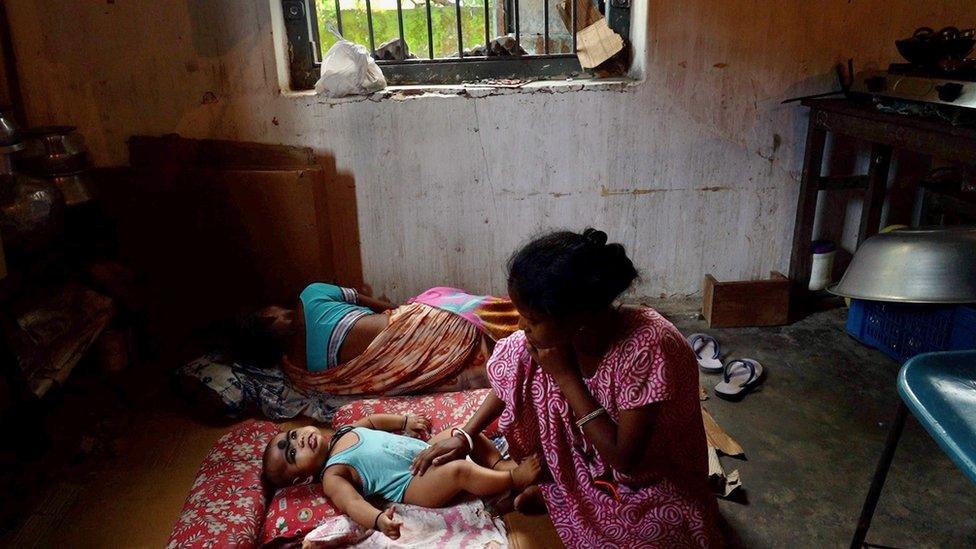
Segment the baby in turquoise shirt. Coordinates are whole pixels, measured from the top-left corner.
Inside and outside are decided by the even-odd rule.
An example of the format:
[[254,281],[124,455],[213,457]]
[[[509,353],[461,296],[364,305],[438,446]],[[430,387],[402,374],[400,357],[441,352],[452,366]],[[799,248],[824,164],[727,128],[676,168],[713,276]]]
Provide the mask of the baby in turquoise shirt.
[[481,435],[473,439],[460,429],[446,431],[434,437],[431,442],[451,436],[463,437],[469,448],[470,460],[455,460],[431,467],[422,475],[414,475],[411,467],[415,457],[430,445],[414,437],[425,435],[430,427],[429,419],[419,416],[383,414],[373,414],[337,431],[330,437],[318,427],[308,426],[279,433],[267,445],[263,459],[264,477],[277,487],[321,481],[325,495],[340,509],[365,528],[379,530],[392,539],[399,538],[401,523],[395,518],[393,506],[382,512],[365,499],[374,496],[391,502],[430,507],[443,507],[462,494],[481,496],[502,494],[511,490],[521,491],[534,482],[541,472],[538,456],[532,456],[519,464],[503,458],[491,441]]

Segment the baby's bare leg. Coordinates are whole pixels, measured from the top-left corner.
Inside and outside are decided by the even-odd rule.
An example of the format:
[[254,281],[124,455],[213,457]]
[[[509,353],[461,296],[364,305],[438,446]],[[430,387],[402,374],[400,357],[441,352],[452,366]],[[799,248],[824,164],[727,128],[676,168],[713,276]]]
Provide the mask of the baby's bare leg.
[[513,488],[521,489],[535,480],[539,473],[540,467],[537,457],[533,456],[523,462],[515,471],[495,471],[468,461],[456,460],[430,469],[422,476],[415,476],[405,492],[404,503],[429,507],[443,507],[462,491],[479,496],[497,494]]

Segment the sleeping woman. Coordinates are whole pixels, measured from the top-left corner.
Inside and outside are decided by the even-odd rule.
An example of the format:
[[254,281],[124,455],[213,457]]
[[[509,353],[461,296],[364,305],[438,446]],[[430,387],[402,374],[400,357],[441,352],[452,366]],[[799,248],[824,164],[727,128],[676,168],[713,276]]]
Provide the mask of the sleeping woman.
[[[488,387],[485,365],[496,340],[514,331],[518,322],[517,313],[510,300],[488,296],[474,296],[449,288],[434,288],[400,306],[363,295],[355,290],[325,283],[314,283],[302,290],[294,309],[271,305],[239,321],[235,346],[239,359],[264,364],[279,363],[295,385],[304,390],[346,395],[402,394],[423,391],[441,391]],[[470,314],[472,306],[488,312],[487,323]]]

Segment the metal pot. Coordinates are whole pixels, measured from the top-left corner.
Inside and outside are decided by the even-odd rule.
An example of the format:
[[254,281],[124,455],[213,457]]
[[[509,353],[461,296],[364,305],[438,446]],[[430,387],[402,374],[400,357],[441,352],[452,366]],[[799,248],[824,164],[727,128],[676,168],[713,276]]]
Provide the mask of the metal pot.
[[61,192],[56,185],[48,181],[14,173],[10,169],[9,156],[0,148],[0,220],[0,229],[5,253],[12,257],[32,254],[43,250],[60,234],[63,227],[64,209],[64,199]]
[[34,175],[44,175],[67,174],[77,172],[89,166],[88,152],[81,135],[76,132],[74,126],[43,126],[28,129],[23,132],[25,149],[17,154],[19,169]]
[[93,197],[90,190],[91,187],[90,182],[91,178],[89,170],[83,170],[71,174],[57,175],[44,178],[59,188],[64,198],[65,205],[69,207],[85,203],[91,200]]
[[21,142],[21,136],[18,128],[6,114],[0,112],[0,146],[9,146]]
[[846,297],[879,301],[915,303],[976,303],[976,228],[970,227],[936,229],[906,229],[876,235],[866,240],[856,252],[841,281],[827,291]]
[[964,59],[973,49],[976,41],[971,30],[961,31],[953,27],[947,27],[937,32],[925,26],[916,30],[912,37],[896,41],[896,46],[900,54],[910,63],[922,66],[934,67],[948,61]]

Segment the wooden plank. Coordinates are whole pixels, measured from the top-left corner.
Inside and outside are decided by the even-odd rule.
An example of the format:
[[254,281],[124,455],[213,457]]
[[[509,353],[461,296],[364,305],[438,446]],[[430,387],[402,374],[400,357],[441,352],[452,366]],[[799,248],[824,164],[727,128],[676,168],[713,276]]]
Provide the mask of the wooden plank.
[[816,100],[803,103],[812,108],[810,121],[817,128],[858,138],[874,143],[884,144],[896,149],[910,150],[953,162],[976,163],[976,129],[915,117],[881,113],[845,100]]
[[778,272],[772,272],[769,280],[749,281],[719,282],[711,274],[706,274],[704,284],[703,314],[710,328],[718,328],[752,326],[771,326],[782,325],[788,323],[790,285],[790,280]]
[[319,155],[317,161],[324,169],[323,193],[317,196],[317,206],[328,219],[328,231],[332,245],[333,268],[336,281],[348,286],[366,290],[366,293],[372,295],[372,289],[365,287],[362,261],[358,219],[358,208],[355,179],[350,173],[338,170],[335,159],[332,155]]
[[0,2],[0,53],[3,63],[0,73],[0,104],[4,109],[11,108],[15,120],[22,127],[26,127],[27,123],[19,77],[12,38],[11,28],[5,2]]
[[869,179],[868,175],[853,175],[851,176],[821,176],[818,180],[818,190],[839,190],[862,189],[867,189]]
[[175,169],[192,166],[223,167],[239,169],[255,169],[275,167],[292,168],[300,168],[314,165],[316,161],[311,147],[302,147],[221,140],[183,138],[176,134],[161,136],[132,136],[128,141],[131,167],[170,166]]
[[892,124],[908,128],[936,132],[949,136],[976,139],[976,128],[964,125],[953,125],[943,120],[930,117],[911,116],[878,111],[871,102],[856,101],[840,98],[832,98],[830,99],[818,99],[804,100],[802,104],[815,110],[862,119],[868,121],[884,124]]
[[887,189],[887,184],[892,154],[892,147],[875,143],[872,148],[868,179],[868,187],[863,201],[857,242],[858,247],[867,238],[877,233],[880,228],[881,213]]
[[714,289],[718,282],[711,274],[706,274],[703,281],[702,314],[706,320],[710,321],[712,314],[712,305],[714,298]]
[[805,289],[810,275],[811,261],[810,246],[816,212],[818,185],[821,174],[826,137],[826,131],[815,124],[813,120],[817,110],[811,113],[811,120],[808,126],[806,145],[794,230],[789,273],[789,277],[797,290]]
[[0,235],[0,279],[6,278],[7,273],[7,269],[2,240],[2,235]]
[[328,225],[328,211],[322,207],[321,191],[325,176],[322,166],[292,170],[237,170],[191,169],[173,174],[150,169],[100,171],[97,186],[100,204],[118,227],[120,257],[144,277],[151,330],[170,343],[179,342],[193,331],[265,304],[293,305],[301,289],[311,281],[335,279]]
[[191,170],[186,173],[185,187],[193,193],[195,201],[190,210],[194,213],[192,231],[196,236],[193,241],[180,244],[182,261],[191,260],[196,272],[191,282],[225,312],[231,313],[241,303],[293,305],[301,289],[310,282],[332,279],[331,246],[326,227],[319,228],[325,215],[316,209],[315,187],[323,182],[322,168],[316,167],[302,170]]

